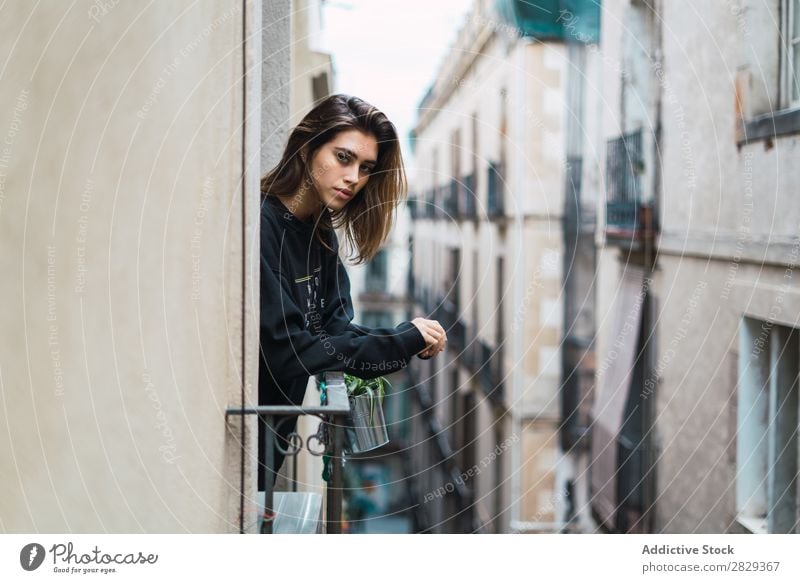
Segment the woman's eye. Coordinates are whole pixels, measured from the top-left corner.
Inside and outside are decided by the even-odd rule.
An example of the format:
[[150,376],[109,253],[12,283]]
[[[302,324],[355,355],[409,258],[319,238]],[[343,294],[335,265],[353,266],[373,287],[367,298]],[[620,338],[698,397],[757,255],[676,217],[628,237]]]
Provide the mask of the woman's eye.
[[361,172],[364,174],[368,174],[371,172],[371,168],[367,166],[362,166],[361,168]]
[[344,162],[348,162],[349,160],[348,156],[345,154],[340,152],[337,154],[339,161]]

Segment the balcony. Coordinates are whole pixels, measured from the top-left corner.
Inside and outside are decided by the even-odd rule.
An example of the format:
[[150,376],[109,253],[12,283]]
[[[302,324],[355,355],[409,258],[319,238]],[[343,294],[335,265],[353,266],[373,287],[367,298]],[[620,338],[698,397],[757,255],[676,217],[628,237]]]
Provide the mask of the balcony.
[[[478,218],[477,206],[476,177],[473,173],[460,178],[455,178],[445,185],[439,185],[424,193],[421,199],[409,197],[408,204],[412,219],[424,218],[445,219],[451,220],[455,219],[462,220],[467,219],[474,220]],[[492,207],[496,210],[497,204]],[[498,212],[502,215],[502,209]]]
[[460,218],[468,220],[473,220],[477,219],[477,200],[476,177],[476,173],[471,173],[463,178],[461,186],[460,207]]
[[607,145],[606,182],[606,237],[609,244],[629,247],[635,249],[653,241],[655,233],[653,206],[651,201],[645,199],[642,187],[642,178],[645,173],[645,168],[642,144],[643,139],[641,130],[610,140]]
[[491,218],[496,218],[504,216],[505,212],[504,201],[504,165],[490,162],[487,171],[487,182],[488,186],[487,193],[487,215]]
[[415,220],[420,217],[420,213],[421,205],[418,199],[416,194],[410,194],[407,200],[407,205],[412,220]]
[[466,325],[461,319],[456,306],[445,297],[435,295],[422,286],[418,286],[416,300],[431,317],[439,321],[447,332],[450,349],[455,352],[459,361],[478,381],[485,394],[495,406],[503,406],[504,402],[505,376],[502,347],[494,348],[478,338],[476,334],[468,335]]
[[459,193],[460,187],[459,180],[454,178],[443,188],[444,192],[443,202],[445,218],[452,220],[456,218],[459,214]]
[[459,352],[463,350],[465,346],[466,334],[466,328],[457,311],[457,306],[446,298],[442,298],[433,310],[433,318],[439,321],[446,330],[449,344],[451,349]]
[[434,189],[424,191],[420,194],[409,195],[407,203],[412,220],[424,219],[433,217],[435,213],[435,202],[434,197],[435,193]]
[[[296,459],[304,445],[311,455],[328,457],[325,474],[327,515],[323,525],[316,525],[316,515],[321,509],[320,501],[314,499],[314,494],[297,492],[296,462],[293,466],[292,492],[275,492],[271,476],[265,476],[266,488],[261,499],[263,512],[259,520],[261,534],[319,532],[324,524],[325,533],[336,534],[342,533],[342,466],[345,428],[350,410],[350,406],[342,373],[325,373],[325,382],[318,380],[320,388],[320,406],[307,407],[293,406],[261,406],[245,408],[231,408],[226,410],[226,417],[242,415],[256,415],[265,423],[266,429],[263,433],[267,467],[274,467],[274,449],[278,426],[288,418],[309,415],[317,417],[321,420],[317,433],[304,438],[296,432],[289,435],[286,457]],[[316,440],[316,446],[310,446]]]
[[447,217],[446,206],[446,199],[448,195],[449,186],[443,185],[438,185],[433,188],[433,219],[444,219]]
[[434,218],[436,214],[436,208],[437,204],[436,197],[436,188],[431,188],[433,189],[428,190],[426,194],[421,213],[421,216],[427,218]]

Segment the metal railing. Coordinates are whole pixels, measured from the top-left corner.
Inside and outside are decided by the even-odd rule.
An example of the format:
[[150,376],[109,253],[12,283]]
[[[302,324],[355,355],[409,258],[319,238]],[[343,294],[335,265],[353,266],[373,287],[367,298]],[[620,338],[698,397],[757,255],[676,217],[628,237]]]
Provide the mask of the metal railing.
[[419,218],[420,214],[420,204],[417,198],[416,194],[410,194],[407,200],[407,206],[409,210],[412,220]]
[[445,217],[451,220],[457,217],[459,213],[459,199],[460,183],[458,179],[454,177],[445,188],[444,205]]
[[504,168],[502,164],[490,162],[487,171],[487,213],[490,218],[498,217],[504,215]]
[[461,205],[461,216],[466,219],[477,219],[477,202],[476,179],[476,173],[471,173],[463,178]]
[[465,326],[458,313],[457,306],[447,298],[442,298],[432,310],[433,314],[433,318],[439,321],[447,331],[448,342],[452,350],[460,352],[465,347],[466,333]]
[[471,373],[476,375],[482,389],[492,403],[499,406],[503,405],[505,388],[502,346],[494,348],[474,335],[468,338],[466,325],[460,316],[455,305],[444,296],[437,296],[424,286],[418,286],[416,300],[431,317],[439,321],[446,330],[451,349],[455,351],[461,364]]
[[[311,454],[317,456],[329,456],[325,533],[334,534],[342,533],[342,454],[344,439],[344,428],[350,412],[350,406],[342,373],[323,373],[324,381],[320,406],[306,407],[289,405],[230,408],[226,410],[226,416],[243,415],[256,415],[266,424],[263,440],[267,469],[272,469],[276,473],[281,468],[275,468],[275,440],[280,426],[292,418],[307,415],[318,417],[321,421],[318,431],[304,439],[295,431],[290,433],[287,438],[288,445],[286,449],[277,444],[281,452],[295,460],[293,472],[292,489],[296,490],[297,484],[296,465],[297,457],[304,447]],[[271,534],[273,529],[274,511],[274,478],[265,475],[265,506],[261,534]],[[320,452],[311,447],[312,439],[324,448]]]
[[624,234],[635,233],[639,227],[640,219],[639,215],[642,196],[641,176],[644,171],[644,162],[642,144],[642,132],[639,130],[608,141],[607,146],[606,175],[606,192],[607,196],[606,211],[606,223],[608,230],[612,233],[618,232]]

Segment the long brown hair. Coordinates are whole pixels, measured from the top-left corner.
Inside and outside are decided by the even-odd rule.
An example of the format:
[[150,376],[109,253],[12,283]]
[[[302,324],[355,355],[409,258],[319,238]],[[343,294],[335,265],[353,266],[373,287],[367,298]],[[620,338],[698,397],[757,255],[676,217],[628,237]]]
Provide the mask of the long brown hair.
[[395,126],[380,110],[357,97],[341,94],[327,97],[316,105],[291,132],[280,162],[261,179],[262,197],[272,196],[289,197],[297,193],[310,170],[310,162],[317,151],[340,132],[355,129],[374,136],[378,145],[378,154],[375,167],[362,191],[340,211],[323,212],[314,218],[317,237],[324,246],[332,250],[328,242],[331,228],[343,228],[348,248],[355,252],[355,263],[362,263],[373,258],[391,231],[397,206],[407,195],[407,184],[400,146]]

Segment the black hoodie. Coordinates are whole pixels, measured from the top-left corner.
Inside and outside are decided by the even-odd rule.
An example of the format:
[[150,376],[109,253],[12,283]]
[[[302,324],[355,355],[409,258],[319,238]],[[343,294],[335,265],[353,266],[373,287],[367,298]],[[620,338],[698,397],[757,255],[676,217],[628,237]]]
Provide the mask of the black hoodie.
[[[333,253],[323,247],[315,236],[313,223],[299,220],[277,197],[267,196],[262,203],[260,243],[260,332],[259,403],[263,405],[292,404],[298,405],[302,403],[309,376],[325,371],[343,371],[362,378],[372,378],[398,371],[406,366],[411,358],[427,346],[420,331],[411,322],[404,322],[395,328],[366,328],[352,323],[353,313],[348,276],[338,254],[338,239],[332,229],[330,243]],[[284,426],[294,426],[293,422],[287,421]],[[283,459],[276,459],[278,469]]]

